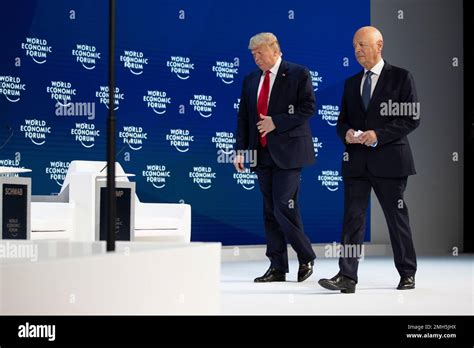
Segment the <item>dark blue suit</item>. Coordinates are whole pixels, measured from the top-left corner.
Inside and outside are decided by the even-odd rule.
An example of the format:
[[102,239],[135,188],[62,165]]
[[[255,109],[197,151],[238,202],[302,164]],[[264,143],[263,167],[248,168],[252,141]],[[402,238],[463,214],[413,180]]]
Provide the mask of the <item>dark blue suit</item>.
[[298,196],[300,184],[301,167],[315,163],[315,156],[309,119],[313,116],[315,109],[315,98],[308,68],[282,60],[270,96],[267,115],[272,117],[276,129],[266,135],[268,145],[261,149],[259,140],[260,134],[256,125],[259,120],[257,109],[257,93],[262,71],[258,70],[247,75],[244,80],[239,108],[236,138],[236,150],[252,150],[257,152],[257,166],[251,169],[256,171],[264,200],[264,219],[267,242],[267,254],[273,267],[282,272],[288,272],[287,241],[291,244],[297,254],[300,263],[306,263],[315,259],[316,255],[312,249],[310,240],[304,233],[298,205]]
[[[416,173],[412,154],[407,135],[419,126],[419,115],[383,115],[384,106],[405,103],[418,103],[415,85],[412,75],[406,70],[385,63],[366,111],[361,98],[360,87],[364,72],[362,71],[346,80],[339,119],[337,126],[337,133],[346,146],[342,167],[345,195],[342,245],[362,245],[365,227],[365,215],[368,204],[371,188],[373,188],[383,210],[389,231],[396,267],[401,276],[410,276],[416,273],[416,256],[409,224],[408,210],[403,198],[408,176]],[[362,144],[345,144],[345,133],[351,128],[355,130],[375,130],[378,142],[377,147],[368,147]],[[340,257],[339,263],[341,274],[357,281],[358,260],[354,257]]]
[[[267,135],[268,149],[277,165],[283,169],[299,168],[315,163],[315,156],[309,121],[315,111],[315,98],[308,68],[285,61],[282,61],[272,89],[268,106],[268,115],[272,117],[276,129]],[[237,150],[247,149],[258,150],[260,133],[255,125],[258,121],[257,104],[257,93],[262,71],[256,70],[245,77],[243,84],[239,110],[236,145]],[[293,112],[289,112],[290,105],[294,107]]]

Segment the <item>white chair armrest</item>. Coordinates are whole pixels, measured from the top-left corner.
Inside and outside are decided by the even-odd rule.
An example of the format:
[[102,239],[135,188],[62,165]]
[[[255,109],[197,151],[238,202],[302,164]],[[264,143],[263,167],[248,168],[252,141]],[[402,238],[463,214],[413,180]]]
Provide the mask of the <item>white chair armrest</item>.
[[152,203],[144,203],[137,201],[135,207],[135,216],[136,224],[139,219],[145,219],[149,218],[158,219],[161,217],[168,219],[175,219],[179,221],[176,232],[177,235],[182,235],[182,239],[186,242],[190,242],[191,236],[191,206],[187,204]]

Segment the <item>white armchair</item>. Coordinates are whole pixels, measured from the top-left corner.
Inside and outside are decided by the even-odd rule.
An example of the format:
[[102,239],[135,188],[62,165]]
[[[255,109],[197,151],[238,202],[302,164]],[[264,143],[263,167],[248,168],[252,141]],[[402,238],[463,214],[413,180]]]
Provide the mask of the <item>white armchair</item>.
[[140,241],[164,241],[189,243],[191,238],[191,206],[187,204],[144,203],[139,201],[136,196],[135,217],[135,240]]
[[68,190],[57,196],[32,196],[31,203],[31,240],[57,239],[72,240],[74,235],[74,212],[75,206],[74,202],[69,202]]

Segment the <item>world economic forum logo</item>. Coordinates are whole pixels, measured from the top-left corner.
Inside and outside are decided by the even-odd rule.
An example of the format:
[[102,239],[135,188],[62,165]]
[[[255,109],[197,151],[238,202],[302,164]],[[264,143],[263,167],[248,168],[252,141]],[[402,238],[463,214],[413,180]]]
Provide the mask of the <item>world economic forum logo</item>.
[[123,126],[123,131],[119,132],[119,138],[123,138],[123,144],[128,144],[129,148],[136,151],[142,149],[145,139],[146,141],[149,133],[144,132],[143,127],[129,126]]
[[315,92],[319,90],[320,85],[323,81],[323,77],[320,75],[318,71],[316,71],[310,70],[310,72],[313,88]]
[[167,111],[167,105],[171,104],[171,98],[166,95],[168,94],[164,91],[148,90],[146,95],[143,96],[143,101],[147,103],[147,107],[153,110],[156,114],[163,115]]
[[214,66],[212,67],[212,71],[216,73],[216,77],[220,78],[223,83],[228,84],[232,84],[234,81],[234,79],[238,73],[238,66],[239,62],[237,57],[234,62],[222,61],[216,61]]
[[73,96],[76,96],[76,89],[73,88],[71,83],[66,81],[51,81],[51,85],[46,87],[47,94],[48,93],[52,99],[57,101],[56,105],[63,106],[68,106],[71,101]]
[[255,187],[257,180],[258,182],[258,177],[256,173],[255,172],[251,172],[249,168],[245,168],[244,172],[233,173],[233,178],[236,182],[236,183],[240,185],[246,190],[253,190]]
[[144,66],[148,64],[148,58],[145,57],[143,53],[139,51],[125,50],[123,54],[120,57],[120,61],[123,62],[123,66],[128,69],[132,74],[137,75],[141,75],[144,70]]
[[170,146],[173,147],[180,152],[185,152],[189,151],[190,145],[194,140],[194,136],[190,134],[190,131],[186,129],[170,129],[169,133],[166,136],[166,140],[169,141]]
[[189,177],[192,178],[193,183],[197,184],[201,189],[206,190],[210,189],[212,186],[213,180],[216,179],[216,174],[212,169],[212,167],[199,166],[195,166],[192,171],[189,172]]
[[213,110],[216,106],[216,101],[214,101],[212,96],[210,95],[195,94],[191,100],[190,101],[190,105],[193,106],[193,110],[198,112],[202,117],[207,118],[211,117],[212,115]]
[[[20,152],[16,152],[14,157],[13,159],[9,158],[0,158],[0,166],[2,166],[20,168],[21,157],[21,153]],[[17,177],[20,175],[16,174],[11,175]]]
[[47,40],[33,37],[26,37],[25,42],[21,43],[21,47],[25,52],[26,56],[30,56],[35,63],[40,64],[44,64],[47,60],[48,54],[52,52],[52,47],[47,45]]
[[320,109],[318,109],[318,115],[322,117],[321,118],[322,120],[327,122],[329,126],[336,126],[340,112],[339,107],[338,105],[322,105]]
[[319,153],[319,150],[322,149],[323,145],[323,143],[317,138],[319,137],[312,137],[313,144],[315,155],[315,157],[317,157]]
[[211,142],[215,144],[216,148],[221,150],[224,154],[228,155],[232,153],[233,153],[234,144],[236,143],[236,140],[233,133],[231,132],[220,131],[216,131],[214,136],[212,137]]
[[171,172],[167,169],[165,165],[149,164],[151,165],[146,165],[146,169],[142,171],[142,175],[146,180],[146,182],[151,183],[155,188],[160,189],[164,188],[166,185],[166,180],[170,178]]
[[23,124],[20,126],[20,130],[24,135],[25,138],[29,138],[33,144],[39,146],[44,145],[46,141],[47,135],[51,134],[51,127],[46,124],[48,123],[44,120],[30,119],[25,119]]
[[76,57],[76,61],[80,63],[86,70],[91,70],[95,68],[98,60],[101,59],[101,53],[97,51],[96,47],[92,45],[80,44],[76,44],[76,48],[72,50],[72,57]]
[[[99,90],[97,90],[95,96],[99,99],[99,103],[104,104],[108,110],[110,108],[109,91],[109,87],[107,86],[99,86]],[[124,100],[125,99],[124,95],[125,94],[120,92],[120,88],[119,87],[115,87],[114,100],[114,110],[115,110],[119,109],[120,102]]]
[[14,103],[18,102],[20,100],[22,91],[26,91],[26,85],[23,83],[21,83],[21,79],[19,77],[7,76],[0,76],[0,94],[3,94],[8,101]]
[[71,162],[57,161],[50,161],[50,162],[49,166],[45,167],[45,173],[49,175],[49,179],[55,182],[61,187],[63,183],[67,173],[70,163]]
[[318,175],[318,180],[321,184],[321,185],[325,187],[330,191],[337,191],[339,187],[339,185],[342,181],[342,176],[338,174],[340,173],[338,171],[332,170],[322,170],[320,175]]
[[75,141],[80,143],[84,148],[92,148],[95,144],[96,138],[100,137],[100,130],[96,128],[95,124],[85,122],[75,123],[74,128],[71,128],[71,135],[73,135]]
[[169,60],[166,62],[166,66],[170,68],[170,71],[176,75],[179,79],[183,80],[187,80],[190,76],[192,70],[194,70],[194,63],[192,63],[189,57],[181,56],[171,56]]

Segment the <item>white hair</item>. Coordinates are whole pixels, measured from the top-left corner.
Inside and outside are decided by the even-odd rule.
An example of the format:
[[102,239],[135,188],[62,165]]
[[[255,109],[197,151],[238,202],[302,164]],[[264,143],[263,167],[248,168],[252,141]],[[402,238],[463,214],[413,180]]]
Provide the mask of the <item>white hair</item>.
[[264,32],[256,34],[252,37],[251,37],[248,48],[252,50],[262,45],[265,45],[270,47],[281,53],[281,51],[279,43],[277,38],[273,33],[269,32]]

